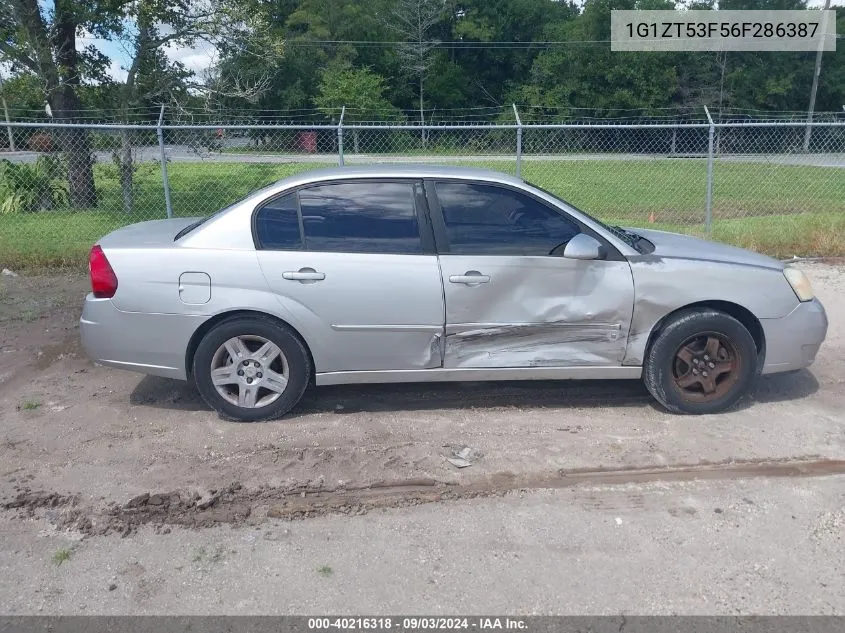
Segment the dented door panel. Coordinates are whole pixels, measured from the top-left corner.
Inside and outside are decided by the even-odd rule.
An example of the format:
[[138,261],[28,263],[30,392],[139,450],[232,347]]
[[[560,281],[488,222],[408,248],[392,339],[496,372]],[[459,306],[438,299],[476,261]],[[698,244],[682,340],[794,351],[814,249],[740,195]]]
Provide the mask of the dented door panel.
[[[446,333],[444,355],[444,368],[590,366],[619,365],[624,355],[634,298],[633,283],[629,265],[623,261],[581,261],[549,256],[506,256],[440,255],[440,263],[446,302]],[[469,271],[490,278],[485,284],[455,283],[449,279],[465,276]]]

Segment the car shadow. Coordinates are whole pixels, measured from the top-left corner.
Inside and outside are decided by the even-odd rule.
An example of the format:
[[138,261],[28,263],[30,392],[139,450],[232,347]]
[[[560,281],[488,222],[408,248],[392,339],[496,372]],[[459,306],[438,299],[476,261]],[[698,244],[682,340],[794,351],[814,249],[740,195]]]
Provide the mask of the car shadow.
[[[419,411],[442,409],[490,409],[506,407],[526,408],[601,407],[648,406],[662,411],[639,380],[564,380],[560,381],[527,381],[340,385],[310,388],[297,407],[286,419],[317,413],[332,413],[341,415],[362,412]],[[153,376],[145,376],[130,394],[130,404],[173,410],[194,411],[210,410],[192,384]],[[750,398],[745,398],[737,408],[741,410],[759,402],[765,403],[801,399],[818,391],[819,383],[808,370],[760,377]]]
[[820,385],[815,376],[807,368],[795,371],[784,373],[768,375],[758,378],[753,393],[753,401],[764,403],[798,400],[809,396],[817,392]]

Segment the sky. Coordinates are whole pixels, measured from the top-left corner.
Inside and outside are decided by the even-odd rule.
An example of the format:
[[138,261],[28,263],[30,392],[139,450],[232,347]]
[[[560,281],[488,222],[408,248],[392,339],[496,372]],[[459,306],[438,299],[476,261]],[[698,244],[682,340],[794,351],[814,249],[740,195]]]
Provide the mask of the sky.
[[[116,81],[124,81],[127,74],[126,69],[131,62],[131,56],[123,47],[121,43],[97,38],[87,34],[77,39],[77,47],[82,48],[92,44],[112,61],[108,72]],[[169,46],[165,48],[166,55],[172,60],[181,62],[188,69],[199,75],[204,70],[216,62],[217,57],[215,48],[208,43],[200,42],[195,47]]]

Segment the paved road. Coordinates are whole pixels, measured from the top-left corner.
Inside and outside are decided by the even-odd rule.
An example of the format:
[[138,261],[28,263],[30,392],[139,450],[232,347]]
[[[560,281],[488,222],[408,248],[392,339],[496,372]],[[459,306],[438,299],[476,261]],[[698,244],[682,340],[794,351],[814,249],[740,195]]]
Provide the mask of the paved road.
[[[339,161],[336,153],[294,154],[264,153],[257,149],[254,153],[232,153],[210,152],[185,145],[168,145],[165,150],[169,160],[173,162],[283,163],[301,162],[335,165]],[[515,162],[515,155],[486,155],[482,154],[417,156],[372,154],[347,154],[343,157],[347,164],[360,164],[384,162],[399,163],[466,163]],[[764,164],[845,168],[845,153],[828,153],[824,154],[727,155],[718,157],[719,161],[766,163]],[[704,160],[706,155],[632,154],[590,153],[586,154],[523,154],[523,161],[647,161],[665,159],[681,160],[688,159]],[[38,154],[34,152],[0,152],[0,159],[7,158],[13,162],[30,163],[37,159]],[[159,147],[141,147],[135,149],[136,160],[159,162]],[[113,160],[111,152],[99,151],[94,153],[96,161],[109,163]]]

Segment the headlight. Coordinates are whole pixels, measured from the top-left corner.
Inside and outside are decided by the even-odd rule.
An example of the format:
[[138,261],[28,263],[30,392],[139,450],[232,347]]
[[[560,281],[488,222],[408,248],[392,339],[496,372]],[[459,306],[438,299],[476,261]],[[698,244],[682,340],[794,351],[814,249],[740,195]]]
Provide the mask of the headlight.
[[785,267],[783,273],[795,293],[801,302],[810,301],[814,297],[810,282],[804,273],[798,269],[790,267]]

